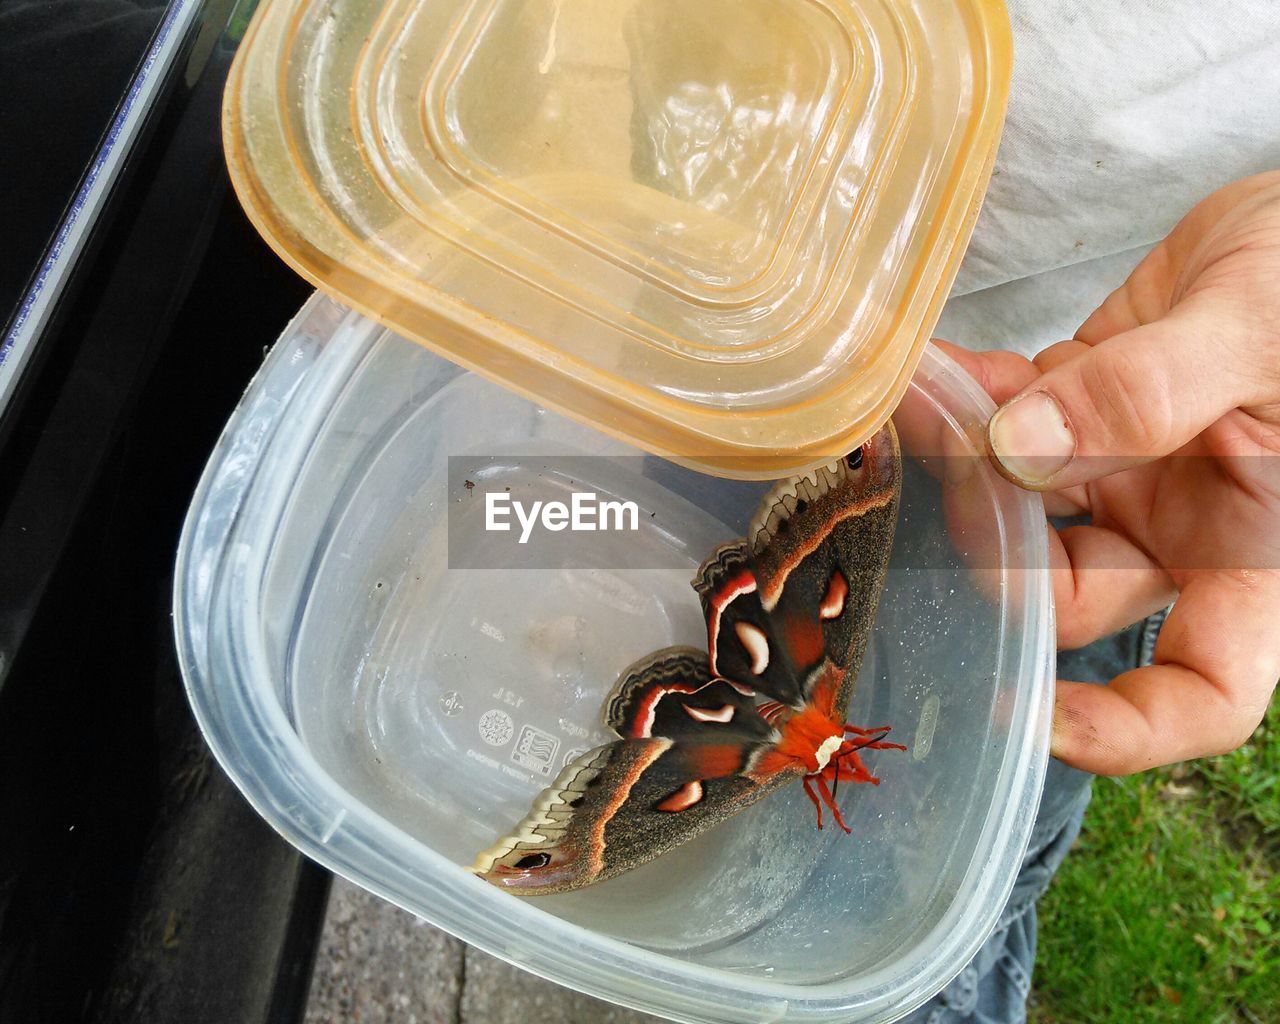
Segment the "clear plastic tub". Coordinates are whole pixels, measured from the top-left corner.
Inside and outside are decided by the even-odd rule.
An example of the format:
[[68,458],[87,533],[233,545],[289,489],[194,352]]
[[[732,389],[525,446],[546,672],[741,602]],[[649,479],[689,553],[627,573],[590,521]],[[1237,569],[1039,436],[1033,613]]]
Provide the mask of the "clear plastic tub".
[[539,402],[641,447],[723,473],[749,465],[764,477],[841,455],[874,433],[902,398],[958,267],[989,178],[1003,120],[1012,60],[1011,32],[1000,0],[264,0],[237,56],[226,94],[223,129],[233,183],[256,227],[282,256],[325,291],[430,348]]
[[[817,831],[800,787],[783,790],[687,846],[621,878],[560,897],[520,900],[473,877],[462,867],[521,817],[545,779],[512,761],[506,728],[534,727],[559,740],[559,754],[594,742],[601,699],[626,664],[664,644],[705,642],[701,613],[688,579],[712,545],[741,534],[755,487],[684,471],[519,398],[317,295],[280,339],[227,427],[196,495],[181,542],[175,596],[177,638],[192,705],[217,758],[260,813],[306,855],[478,947],[567,986],[676,1020],[722,1023],[891,1021],[925,1000],[959,970],[994,926],[1025,850],[1047,760],[1054,643],[1041,502],[1003,483],[975,456],[964,473],[933,473],[936,453],[968,454],[991,408],[979,389],[936,350],[927,350],[897,419],[907,455],[902,517],[872,646],[855,693],[850,721],[892,725],[909,752],[875,755],[882,787],[842,787],[841,802],[854,835]],[[449,569],[485,538],[466,496],[450,485],[448,456],[505,455],[495,471],[528,483],[546,456],[599,454],[595,491],[642,497],[650,525],[626,541],[637,565],[664,566],[629,572],[605,561],[525,569]]]

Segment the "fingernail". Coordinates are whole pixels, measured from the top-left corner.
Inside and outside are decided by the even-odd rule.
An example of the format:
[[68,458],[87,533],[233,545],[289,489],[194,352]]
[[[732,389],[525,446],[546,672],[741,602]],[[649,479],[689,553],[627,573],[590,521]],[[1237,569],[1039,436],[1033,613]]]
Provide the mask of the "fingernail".
[[1067,729],[1056,712],[1052,721],[1051,731],[1050,752],[1051,756],[1060,759],[1067,748]]
[[975,461],[982,458],[980,446],[975,446],[967,435],[944,428],[941,437],[941,457],[943,481],[947,486],[956,487],[966,482],[972,475]]
[[1007,473],[1020,482],[1033,486],[1046,483],[1070,463],[1076,451],[1076,436],[1064,411],[1057,401],[1048,392],[1036,392],[1015,400],[998,410],[988,426],[988,437],[993,454]]

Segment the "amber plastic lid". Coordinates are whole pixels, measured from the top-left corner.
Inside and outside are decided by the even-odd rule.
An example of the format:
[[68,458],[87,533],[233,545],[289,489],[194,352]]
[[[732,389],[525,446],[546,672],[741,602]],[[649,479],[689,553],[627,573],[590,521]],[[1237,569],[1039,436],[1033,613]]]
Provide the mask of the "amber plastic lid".
[[1008,15],[997,0],[269,0],[260,6],[234,65],[224,107],[224,137],[235,188],[258,229],[283,257],[326,292],[463,365],[650,451],[726,475],[774,477],[850,450],[878,428],[900,399],[954,277],[990,174],[1003,117],[1012,59]]

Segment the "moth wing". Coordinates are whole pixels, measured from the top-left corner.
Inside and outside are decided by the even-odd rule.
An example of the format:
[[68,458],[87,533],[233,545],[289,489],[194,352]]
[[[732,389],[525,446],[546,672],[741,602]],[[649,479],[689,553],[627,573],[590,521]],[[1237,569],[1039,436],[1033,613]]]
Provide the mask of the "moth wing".
[[751,691],[711,675],[707,653],[691,647],[671,647],[654,653],[630,666],[620,676],[604,705],[604,724],[625,739],[641,739],[655,736],[676,739],[752,743],[770,740],[773,731],[757,711]]
[[798,668],[792,656],[792,649],[778,633],[780,622],[762,607],[753,553],[745,540],[720,546],[703,564],[693,583],[701,601],[708,630],[708,662],[711,673],[730,681],[741,690],[758,692],[785,706],[799,707],[803,700]]
[[695,581],[707,621],[710,671],[798,710],[810,702],[835,719],[844,715],[869,640],[893,542],[901,490],[901,463],[896,435],[890,423],[857,451],[807,474],[780,482],[766,495],[751,522],[748,539],[721,546],[703,564]]
[[902,482],[899,446],[893,426],[889,424],[850,456],[803,476],[779,483],[765,499],[752,522],[749,542],[760,602],[797,673],[803,698],[812,701],[817,687],[826,684],[825,712],[843,718],[870,638],[894,540]]
[[747,775],[764,745],[675,741],[664,737],[619,740],[583,755],[566,768],[552,786],[542,792],[514,832],[480,855],[471,870],[497,886],[525,896],[565,892],[608,879],[646,863],[715,826],[801,774],[804,769],[786,769],[755,777]]

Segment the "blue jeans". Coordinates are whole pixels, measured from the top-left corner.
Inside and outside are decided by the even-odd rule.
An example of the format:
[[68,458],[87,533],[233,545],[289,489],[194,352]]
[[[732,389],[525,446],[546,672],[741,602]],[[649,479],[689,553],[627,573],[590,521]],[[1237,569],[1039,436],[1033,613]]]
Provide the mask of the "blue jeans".
[[[1036,905],[1076,839],[1091,793],[1092,776],[1053,760],[1050,764],[1031,840],[1013,892],[999,920],[997,928],[973,960],[938,996],[904,1019],[904,1024],[1018,1024],[1025,1021],[1036,949]],[[1163,613],[1080,651],[1062,653],[1059,659],[1059,677],[1078,681],[1104,682],[1127,670],[1150,662],[1159,628],[1165,618]]]

